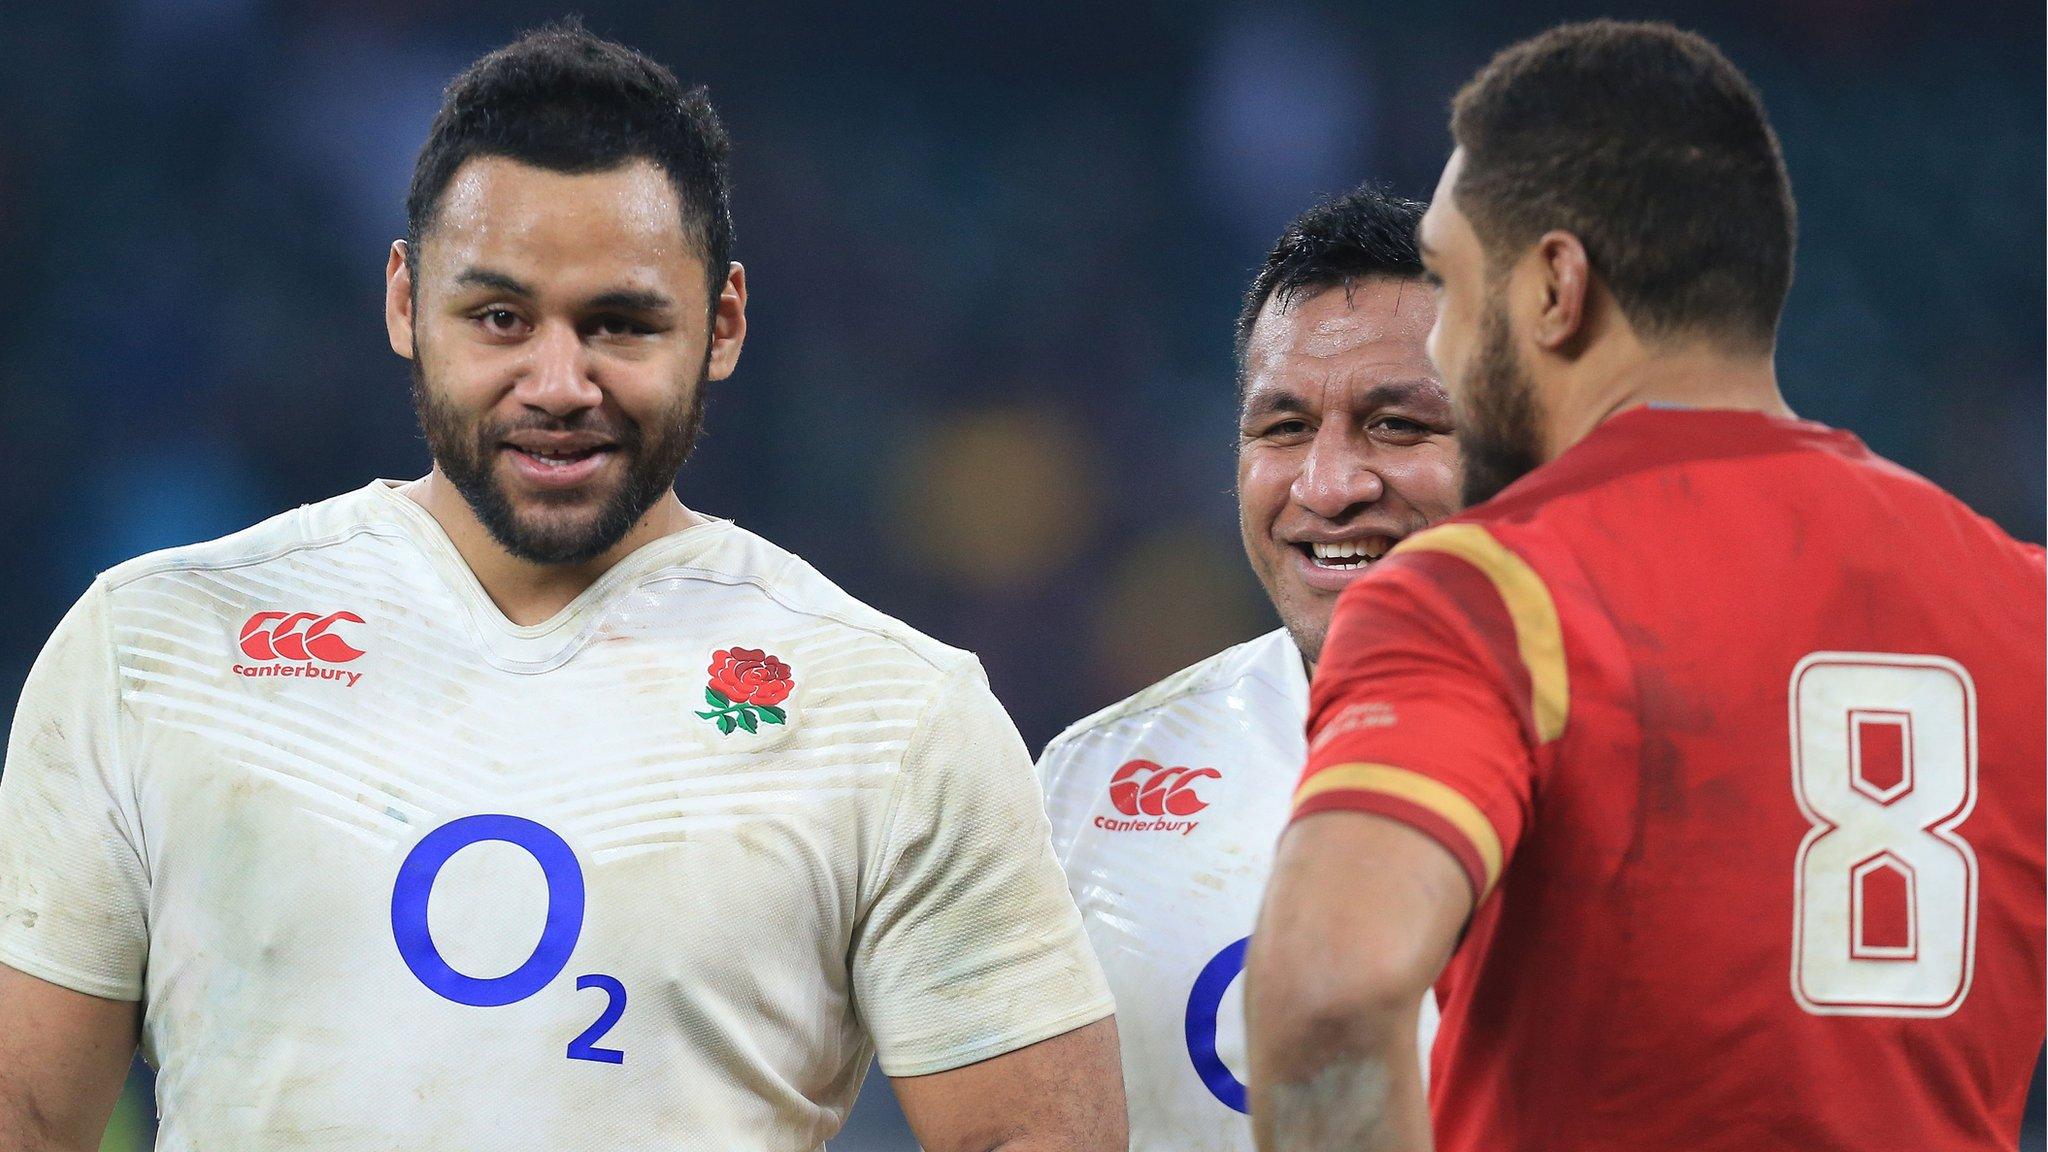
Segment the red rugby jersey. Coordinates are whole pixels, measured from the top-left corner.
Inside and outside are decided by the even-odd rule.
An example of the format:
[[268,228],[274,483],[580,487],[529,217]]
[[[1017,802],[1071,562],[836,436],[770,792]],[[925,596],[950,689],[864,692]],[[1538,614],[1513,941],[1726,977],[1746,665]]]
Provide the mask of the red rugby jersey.
[[2013,1149],[2044,1023],[2044,567],[2040,548],[2018,543],[1930,483],[1874,455],[1847,432],[1745,412],[1635,409],[1624,413],[1490,502],[1405,542],[1342,596],[1312,691],[1310,759],[1295,814],[1353,808],[1403,820],[1440,841],[1464,866],[1480,898],[1467,933],[1437,987],[1444,1019],[1434,1058],[1431,1108],[1441,1150]]

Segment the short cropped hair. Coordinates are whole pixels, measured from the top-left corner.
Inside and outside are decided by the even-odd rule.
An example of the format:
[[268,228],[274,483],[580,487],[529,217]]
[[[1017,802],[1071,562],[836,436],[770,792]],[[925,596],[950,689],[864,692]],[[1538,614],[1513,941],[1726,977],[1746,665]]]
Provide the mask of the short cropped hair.
[[628,47],[597,37],[572,19],[526,33],[513,42],[480,58],[450,83],[415,165],[407,200],[409,246],[413,249],[430,229],[446,186],[465,162],[479,156],[501,156],[547,170],[575,174],[608,171],[640,158],[654,163],[670,178],[680,201],[684,228],[705,261],[713,309],[726,276],[734,240],[729,204],[728,137],[701,86],[686,90],[670,70]]
[[1712,43],[1666,24],[1597,21],[1561,26],[1502,51],[1454,97],[1452,131],[1465,162],[1453,194],[1486,250],[1490,275],[1497,273],[1550,229],[1575,234],[1633,326],[1650,337],[1705,336],[1756,348],[1770,347],[1794,271],[1795,209],[1783,157],[1756,88]]
[[1235,355],[1241,380],[1245,355],[1255,321],[1270,298],[1284,306],[1305,292],[1350,284],[1371,276],[1418,280],[1424,275],[1416,232],[1427,205],[1364,184],[1349,193],[1316,205],[1288,225],[1267,256],[1244,297],[1235,328]]

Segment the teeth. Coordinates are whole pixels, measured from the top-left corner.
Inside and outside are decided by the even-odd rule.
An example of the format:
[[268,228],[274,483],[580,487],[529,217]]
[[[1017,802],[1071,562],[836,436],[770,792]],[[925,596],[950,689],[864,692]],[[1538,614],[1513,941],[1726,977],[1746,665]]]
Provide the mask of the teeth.
[[1389,550],[1393,542],[1389,537],[1375,536],[1359,540],[1325,543],[1313,541],[1310,545],[1312,556],[1318,564],[1330,567],[1356,567],[1379,558]]

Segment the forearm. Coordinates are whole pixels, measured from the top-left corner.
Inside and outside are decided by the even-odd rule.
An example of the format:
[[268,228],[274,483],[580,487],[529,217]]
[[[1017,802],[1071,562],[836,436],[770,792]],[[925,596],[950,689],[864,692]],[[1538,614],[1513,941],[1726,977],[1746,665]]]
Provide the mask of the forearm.
[[1251,1108],[1257,1145],[1261,1152],[1307,1152],[1331,1148],[1365,1152],[1428,1152],[1432,1145],[1416,1042],[1419,1003],[1404,1009],[1328,1013],[1268,1032],[1273,1038],[1295,1037],[1294,1042],[1263,1044],[1252,1053]]
[[140,1021],[138,1004],[98,998],[59,988],[0,963],[0,1150],[7,1152],[97,1152],[135,1050]]
[[0,1148],[13,1152],[97,1152],[101,1144],[101,1134],[61,1124],[8,1083],[4,1074],[0,1074]]
[[1449,853],[1416,830],[1376,816],[1329,813],[1298,820],[1284,836],[1246,962],[1246,1008],[1250,1050],[1250,1100],[1255,1135],[1261,1152],[1318,1152],[1325,1149],[1425,1152],[1432,1146],[1416,1041],[1421,1002],[1443,968],[1472,901],[1461,867]]
[[897,1096],[921,1148],[931,1152],[1123,1152],[1129,1142],[1116,1024],[1110,1016],[1064,1034],[989,1060],[947,1072],[894,1080]]

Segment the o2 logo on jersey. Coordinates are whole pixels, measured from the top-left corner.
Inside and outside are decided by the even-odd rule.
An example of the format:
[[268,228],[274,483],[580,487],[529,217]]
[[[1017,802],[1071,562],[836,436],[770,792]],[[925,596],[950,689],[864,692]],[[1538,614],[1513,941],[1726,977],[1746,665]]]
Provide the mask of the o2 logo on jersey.
[[1190,992],[1184,1019],[1184,1031],[1189,1055],[1195,1071],[1208,1091],[1225,1105],[1240,1113],[1248,1114],[1248,1090],[1223,1061],[1217,1051],[1218,1020],[1224,995],[1244,970],[1249,939],[1248,935],[1228,945],[1211,958],[1198,975]]
[[[514,1004],[537,994],[560,974],[573,953],[584,921],[585,887],[581,867],[570,845],[556,833],[535,821],[511,815],[483,814],[460,817],[431,831],[410,851],[397,872],[391,904],[391,926],[400,957],[424,986],[446,999],[478,1008]],[[461,849],[486,841],[504,841],[527,851],[540,866],[548,888],[548,909],[541,937],[529,957],[512,971],[499,977],[479,978],[460,973],[445,961],[432,938],[427,915],[432,888],[443,866]],[[628,997],[622,982],[606,974],[586,974],[577,978],[576,989],[599,988],[607,993],[607,1005],[594,1023],[568,1044],[567,1058],[615,1064],[624,1063],[623,1051],[595,1046],[625,1012]]]
[[1110,780],[1109,797],[1114,809],[1131,819],[1097,816],[1092,824],[1105,831],[1165,831],[1190,834],[1200,822],[1173,818],[1192,816],[1210,806],[1194,790],[1196,781],[1221,778],[1221,772],[1213,768],[1165,767],[1149,760],[1134,759],[1119,767]]

